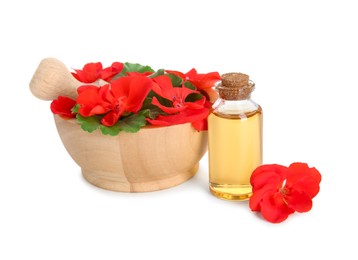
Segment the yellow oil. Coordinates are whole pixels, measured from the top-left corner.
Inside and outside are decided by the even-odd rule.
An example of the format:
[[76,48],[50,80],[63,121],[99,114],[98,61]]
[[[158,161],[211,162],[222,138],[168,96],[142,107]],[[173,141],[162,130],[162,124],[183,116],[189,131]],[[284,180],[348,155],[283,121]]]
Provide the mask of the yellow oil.
[[252,189],[250,183],[250,178],[252,173],[255,168],[262,164],[262,112],[260,106],[259,109],[256,111],[238,116],[232,116],[221,114],[211,113],[208,118],[208,123],[209,129],[208,133],[209,137],[209,169],[210,189],[211,193],[220,198],[231,200],[244,200],[249,198],[252,194]]

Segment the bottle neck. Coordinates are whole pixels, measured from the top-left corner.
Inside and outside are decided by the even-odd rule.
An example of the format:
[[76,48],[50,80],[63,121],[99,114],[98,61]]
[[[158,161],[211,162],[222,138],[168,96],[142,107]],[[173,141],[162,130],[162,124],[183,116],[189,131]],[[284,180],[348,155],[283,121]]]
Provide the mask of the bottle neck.
[[246,114],[254,112],[261,109],[259,105],[249,98],[247,99],[231,100],[227,100],[220,97],[219,97],[212,107],[214,113],[216,113],[228,115],[235,115]]

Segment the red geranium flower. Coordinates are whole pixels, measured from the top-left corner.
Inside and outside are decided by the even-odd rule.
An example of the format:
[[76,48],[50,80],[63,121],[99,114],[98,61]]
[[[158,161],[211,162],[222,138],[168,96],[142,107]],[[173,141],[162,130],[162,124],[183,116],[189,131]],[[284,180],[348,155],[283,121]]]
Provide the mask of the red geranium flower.
[[78,88],[78,96],[76,101],[80,105],[79,112],[82,116],[87,117],[95,115],[105,115],[101,120],[101,123],[106,126],[111,126],[115,124],[124,112],[130,112],[137,113],[141,108],[144,100],[151,89],[153,82],[151,79],[141,76],[128,76],[126,77],[122,77],[110,84],[107,84],[100,87],[92,86],[82,86]]
[[218,72],[212,72],[205,74],[198,74],[196,70],[193,68],[188,72],[184,74],[184,73],[178,71],[166,70],[167,73],[176,75],[177,76],[181,78],[184,82],[187,81],[191,83],[195,86],[200,90],[208,95],[209,98],[212,102],[215,98],[216,100],[217,95],[216,91],[212,88],[217,81],[221,79],[221,78]]
[[67,119],[76,117],[76,113],[72,113],[72,108],[76,105],[76,101],[68,97],[64,96],[59,96],[58,99],[52,101],[51,104],[51,111],[55,114],[57,114],[64,118],[68,118]]
[[96,63],[89,63],[84,66],[82,70],[75,70],[76,73],[72,73],[73,76],[78,80],[84,83],[92,83],[99,79],[106,80],[104,81],[109,81],[117,74],[121,72],[124,66],[123,63],[118,62],[114,62],[111,66],[104,69],[103,70],[102,63],[98,62]]
[[200,109],[187,109],[179,112],[179,113],[171,115],[163,116],[161,115],[157,117],[153,120],[147,118],[147,121],[153,125],[162,126],[167,126],[186,123],[191,122],[192,126],[198,131],[207,130],[207,116],[209,115],[210,111],[211,103],[206,101],[205,105]]
[[253,193],[250,199],[250,207],[252,211],[261,211],[263,217],[270,222],[277,223],[281,222],[288,218],[288,216],[296,211],[299,212],[308,212],[312,207],[312,199],[318,194],[321,177],[319,171],[314,168],[309,168],[306,163],[294,163],[287,167],[275,164],[271,165],[263,165],[259,167],[252,173],[251,182]]
[[183,110],[188,109],[186,108],[198,109],[202,108],[205,102],[205,97],[195,102],[185,102],[186,98],[191,94],[200,92],[195,91],[185,87],[173,87],[171,80],[168,76],[159,76],[153,79],[157,84],[153,84],[153,91],[162,97],[172,102],[172,106],[170,107],[163,106],[156,97],[153,97],[152,104],[158,106],[160,109],[169,114],[173,114]]
[[207,129],[206,119],[210,111],[209,109],[210,103],[206,101],[206,99],[204,96],[200,99],[193,102],[187,102],[186,99],[190,94],[197,94],[200,92],[189,89],[183,86],[181,87],[173,87],[170,78],[167,76],[159,76],[153,79],[157,83],[153,85],[153,90],[155,93],[169,101],[171,105],[170,107],[162,105],[156,97],[153,97],[152,104],[158,107],[163,111],[170,115],[164,116],[160,115],[153,120],[147,119],[151,124],[156,125],[165,126],[177,124],[182,124],[190,122],[198,131]]

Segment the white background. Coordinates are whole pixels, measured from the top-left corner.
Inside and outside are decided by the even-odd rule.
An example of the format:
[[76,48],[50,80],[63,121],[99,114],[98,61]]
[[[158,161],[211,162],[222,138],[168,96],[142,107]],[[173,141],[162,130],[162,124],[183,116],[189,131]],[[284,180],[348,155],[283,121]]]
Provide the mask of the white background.
[[[330,255],[334,259],[357,259],[356,239],[358,230],[357,219],[357,147],[358,29],[357,1],[225,1],[156,1],[17,1],[0,2],[1,129],[0,140],[1,159],[0,180],[0,259],[255,259],[324,259]],[[29,91],[28,84],[39,62],[45,57],[54,57],[61,60],[70,68],[80,68],[87,62],[101,61],[106,67],[114,61],[137,62],[150,65],[156,69],[162,68],[186,71],[194,67],[200,72],[217,71],[221,73],[238,71],[249,74],[257,87],[252,97],[264,108],[264,163],[276,163],[287,165],[296,161],[306,162],[320,171],[323,177],[320,192],[314,200],[313,210],[304,214],[295,214],[282,224],[271,224],[249,210],[248,202],[230,202],[217,199],[208,193],[208,169],[206,156],[202,159],[199,172],[193,179],[177,187],[157,192],[136,194],[116,193],[97,188],[87,183],[82,177],[79,169],[66,152],[57,134],[48,102],[36,99]]]

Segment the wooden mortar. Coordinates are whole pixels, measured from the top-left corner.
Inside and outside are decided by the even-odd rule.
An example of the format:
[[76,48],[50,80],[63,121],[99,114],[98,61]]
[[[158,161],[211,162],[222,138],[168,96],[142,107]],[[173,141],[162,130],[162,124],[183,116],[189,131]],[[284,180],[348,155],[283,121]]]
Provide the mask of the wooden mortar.
[[[90,133],[83,131],[75,119],[64,119],[57,115],[54,115],[56,126],[60,137],[66,149],[75,162],[80,166],[84,177],[87,181],[101,188],[115,191],[130,192],[142,192],[159,190],[175,186],[191,178],[197,171],[200,160],[207,150],[207,131],[197,132],[190,123],[165,127],[146,126],[136,133],[128,133],[122,132],[116,136],[103,135],[99,130]],[[30,89],[33,95],[43,100],[54,100],[60,95],[66,96],[76,99],[78,86],[85,85],[74,78],[62,62],[53,58],[47,58],[42,61],[35,72],[30,83]],[[90,85],[101,85],[107,82],[97,82]]]

